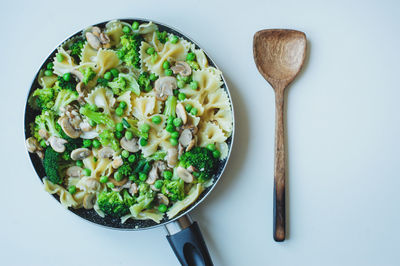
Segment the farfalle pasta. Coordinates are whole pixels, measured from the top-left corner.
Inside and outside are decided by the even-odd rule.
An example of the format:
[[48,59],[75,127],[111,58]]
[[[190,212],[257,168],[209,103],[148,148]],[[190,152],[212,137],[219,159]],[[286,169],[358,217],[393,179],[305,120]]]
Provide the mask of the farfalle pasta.
[[157,25],[151,22],[143,24],[135,23],[131,25],[126,22],[115,20],[107,23],[104,28],[94,26],[86,29],[80,34],[63,43],[57,50],[52,61],[38,75],[39,88],[30,96],[29,104],[39,112],[32,126],[32,136],[26,140],[28,149],[41,157],[47,177],[43,179],[46,192],[59,195],[61,204],[68,208],[92,210],[103,218],[120,218],[122,224],[129,220],[150,220],[158,224],[164,219],[171,219],[192,205],[214,181],[218,171],[218,166],[229,154],[229,141],[233,128],[233,117],[230,99],[223,86],[221,72],[209,64],[205,52],[186,40],[166,31],[161,31]]

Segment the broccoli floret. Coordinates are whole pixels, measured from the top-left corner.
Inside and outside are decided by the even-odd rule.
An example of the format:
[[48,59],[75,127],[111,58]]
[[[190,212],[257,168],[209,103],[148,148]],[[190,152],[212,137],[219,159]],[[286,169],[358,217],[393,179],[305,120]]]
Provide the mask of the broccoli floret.
[[134,135],[141,138],[148,139],[148,133],[142,132],[138,127],[138,120],[134,119],[129,119],[127,118],[126,120],[130,126],[127,130],[131,131]]
[[180,157],[180,161],[187,167],[191,166],[195,167],[198,171],[195,175],[199,182],[203,182],[211,178],[214,172],[218,162],[209,149],[202,147],[196,147],[191,150],[185,153]]
[[123,164],[118,168],[118,172],[122,174],[122,175],[126,177],[132,175],[133,171],[133,170],[130,164],[126,162],[126,159]]
[[92,70],[93,69],[89,67],[87,68],[86,68],[82,71],[81,71],[83,75],[83,77],[82,81],[86,86],[96,75],[96,73]]
[[56,92],[54,88],[43,88],[41,89],[36,89],[32,95],[32,100],[28,102],[31,103],[31,107],[35,109],[39,108],[43,110],[47,110],[51,109],[54,104],[55,96],[56,96]]
[[164,115],[168,116],[166,117],[173,116],[171,117],[176,117],[176,111],[177,99],[176,97],[171,95],[171,97],[170,95],[165,103]]
[[168,195],[168,197],[172,200],[180,200],[184,199],[185,195],[184,186],[184,182],[182,179],[178,178],[179,179],[169,180],[164,180],[164,182],[163,186],[161,190],[163,194]]
[[150,81],[149,76],[147,72],[144,72],[140,74],[138,78],[138,83],[140,87],[140,90],[144,91],[148,91],[149,89],[147,88],[151,88],[150,83]]
[[162,32],[156,31],[157,37],[160,42],[164,44],[168,39],[167,32],[165,31]]
[[83,48],[85,42],[83,38],[78,38],[74,43],[73,42],[69,48],[70,52],[71,51],[70,55],[73,56],[77,56],[79,58],[81,56],[81,52]]
[[105,130],[99,134],[99,138],[100,142],[103,146],[106,146],[111,145],[112,149],[116,151],[119,150],[119,142],[112,131],[108,130]]
[[106,214],[115,217],[119,218],[129,213],[129,207],[134,204],[135,201],[134,198],[130,196],[128,192],[125,189],[122,197],[120,193],[116,191],[111,191],[109,192],[105,191],[99,194],[97,201],[99,208]]
[[131,210],[132,215],[136,217],[143,209],[148,208],[154,199],[155,197],[155,192],[151,189],[149,185],[145,183],[141,183],[138,188],[139,194],[139,195],[136,200],[137,203],[130,207],[130,212]]
[[128,65],[133,66],[138,69],[140,68],[140,58],[139,51],[141,42],[143,39],[140,34],[126,34],[120,37],[120,39],[122,47],[119,49],[117,53],[119,58]]
[[53,111],[57,112],[57,114],[60,114],[61,112],[61,108],[65,107],[66,106],[72,102],[78,99],[79,96],[77,92],[69,90],[63,89],[59,91],[57,96],[53,107],[52,108]]
[[77,84],[74,78],[72,78],[68,81],[66,81],[63,77],[59,76],[55,86],[56,88],[68,90],[75,91],[76,86]]
[[139,96],[140,94],[140,89],[139,85],[132,75],[131,75],[120,73],[117,78],[115,78],[112,82],[108,82],[108,86],[112,89],[113,93],[117,95],[121,95],[127,91],[132,91],[135,95]]
[[59,172],[60,160],[61,160],[60,156],[61,154],[54,151],[50,146],[46,148],[44,157],[43,162],[44,169],[47,177],[52,183],[57,184],[61,184],[63,180],[62,181],[62,177]]
[[42,111],[41,115],[36,116],[35,120],[34,131],[34,137],[40,142],[41,138],[38,133],[39,130],[42,129],[46,130],[51,136],[61,137],[61,135],[59,131],[60,126],[57,124],[56,120],[57,116],[54,112],[50,110],[45,110],[47,111]]
[[160,151],[155,152],[155,153],[148,157],[149,160],[156,160],[154,161],[160,160],[164,160],[164,159],[167,154],[166,152],[160,150]]
[[80,113],[98,124],[103,124],[107,126],[109,128],[114,128],[115,124],[111,117],[108,115],[104,113],[91,110],[90,106],[88,105],[84,105],[84,106],[80,108]]
[[97,85],[103,86],[104,87],[108,86],[108,80],[104,78],[98,78],[97,81]]

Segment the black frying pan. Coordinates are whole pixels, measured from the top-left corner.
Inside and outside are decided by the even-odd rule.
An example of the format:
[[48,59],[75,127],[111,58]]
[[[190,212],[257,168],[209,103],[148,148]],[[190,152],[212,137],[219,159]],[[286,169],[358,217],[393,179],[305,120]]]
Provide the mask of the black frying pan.
[[[77,209],[68,208],[68,210],[74,213],[78,216],[93,223],[109,228],[134,231],[154,228],[160,226],[165,226],[169,234],[167,238],[178,259],[182,265],[213,265],[212,261],[197,223],[192,221],[187,214],[198,205],[213,189],[220,178],[225,168],[230,155],[234,136],[234,121],[232,134],[226,141],[228,145],[229,149],[228,157],[219,164],[218,169],[213,178],[214,182],[213,185],[205,189],[196,201],[171,220],[165,217],[159,224],[151,220],[135,220],[129,219],[122,225],[120,219],[107,216],[104,218],[100,217],[94,210],[87,210],[83,208]],[[31,108],[26,101],[25,114],[25,138],[31,137],[30,128],[30,124],[39,113]],[[35,154],[29,153],[32,164],[41,181],[45,176],[45,172],[40,158]],[[28,94],[28,97],[35,89],[40,87],[37,80],[40,69],[43,69],[54,57],[57,51],[55,48],[40,67],[35,76]],[[166,31],[183,38],[195,44],[196,48],[200,48],[194,41],[178,31],[166,25],[152,21],[158,25],[160,31]],[[223,88],[228,95],[231,105],[232,116],[233,114],[233,108],[231,98],[228,87],[223,77]],[[131,24],[135,21],[142,23],[148,23],[148,20],[140,19],[120,19]],[[205,52],[210,66],[217,67],[210,57]],[[103,28],[108,21],[93,25]],[[81,30],[66,39],[67,40],[80,34]],[[52,195],[59,201],[58,195]]]

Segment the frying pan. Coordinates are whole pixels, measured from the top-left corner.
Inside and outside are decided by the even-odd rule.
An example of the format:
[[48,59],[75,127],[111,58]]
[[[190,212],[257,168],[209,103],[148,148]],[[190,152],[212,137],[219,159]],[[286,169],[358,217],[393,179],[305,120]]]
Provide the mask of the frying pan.
[[[122,225],[120,219],[107,216],[104,218],[100,217],[94,210],[78,209],[73,209],[69,208],[68,210],[85,220],[104,227],[109,228],[130,231],[136,231],[164,226],[168,232],[167,239],[178,259],[182,265],[213,265],[211,258],[197,223],[192,221],[188,213],[201,203],[214,188],[224,171],[231,153],[234,136],[234,119],[232,102],[228,87],[224,77],[222,77],[223,85],[222,87],[226,92],[229,98],[233,121],[233,129],[232,134],[226,141],[229,149],[227,158],[220,162],[213,178],[213,185],[205,189],[195,202],[189,206],[174,218],[170,219],[164,217],[159,224],[151,220],[135,220],[129,219]],[[29,96],[35,89],[40,87],[37,81],[40,69],[43,69],[54,57],[58,50],[54,49],[37,71],[28,94],[25,109],[25,138],[31,137],[30,128],[30,123],[34,121],[35,116],[39,114],[38,111],[34,110],[27,104]],[[43,167],[42,162],[36,154],[29,153],[32,164],[41,182],[45,176],[45,172]],[[173,28],[164,24],[152,21],[158,25],[160,31],[166,31],[171,33],[195,44],[196,48],[200,48],[192,39]],[[131,24],[135,21],[142,23],[148,23],[150,20],[130,18],[131,19],[120,19],[120,20]],[[212,59],[205,52],[209,65],[218,68]],[[104,27],[108,21],[96,24],[92,26]],[[81,30],[66,39],[67,40],[80,34]],[[53,197],[59,201],[59,196],[54,194]]]

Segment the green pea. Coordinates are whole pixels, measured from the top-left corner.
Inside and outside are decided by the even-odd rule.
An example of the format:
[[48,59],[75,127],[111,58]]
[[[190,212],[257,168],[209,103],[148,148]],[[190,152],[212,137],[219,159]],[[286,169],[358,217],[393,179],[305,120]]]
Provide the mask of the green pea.
[[139,174],[139,178],[141,181],[145,181],[147,178],[147,174],[142,172],[140,173]]
[[125,133],[125,137],[128,141],[129,140],[133,139],[133,133],[131,131],[127,130]]
[[191,84],[190,85],[191,89],[196,90],[197,90],[198,86],[198,82],[197,81],[193,81],[189,83]]
[[178,139],[179,137],[179,132],[175,131],[170,134],[171,135],[171,139],[172,138]]
[[174,126],[177,127],[181,126],[182,124],[182,119],[180,118],[175,118],[173,121]]
[[158,180],[154,183],[154,187],[157,189],[161,189],[163,185],[163,181],[162,180]]
[[128,158],[130,154],[129,151],[125,150],[124,149],[121,153],[121,156],[124,158]]
[[122,132],[118,131],[117,132],[116,130],[115,135],[117,139],[121,139],[123,137]]
[[110,182],[106,184],[108,185],[107,186],[112,189],[113,188],[116,186],[112,183]]
[[179,38],[177,36],[173,35],[170,37],[170,42],[174,44],[176,44],[179,40]]
[[168,197],[172,200],[170,201],[176,201],[177,199],[177,195],[175,194],[173,194]]
[[191,52],[187,54],[186,60],[191,61],[195,60],[196,56],[193,52]]
[[164,171],[163,173],[164,179],[169,180],[171,179],[173,175],[171,171]]
[[179,92],[179,91],[180,90],[177,89],[173,90],[173,92],[174,96],[178,96]]
[[142,124],[140,127],[140,130],[145,133],[149,132],[150,128],[150,126],[149,125],[145,123],[146,124]]
[[66,73],[63,75],[63,79],[66,81],[70,81],[71,79],[71,74],[70,73]]
[[197,108],[195,108],[193,107],[190,112],[190,114],[193,114],[191,115],[196,116],[198,112]]
[[107,183],[108,181],[108,177],[106,176],[101,176],[99,180],[101,184],[102,183]]
[[177,87],[181,89],[183,89],[184,88],[186,84],[185,81],[181,80],[178,80],[177,83]]
[[53,75],[53,71],[51,70],[45,70],[44,73],[45,76],[52,76]]
[[119,73],[119,71],[117,69],[113,68],[111,69],[110,70],[110,71],[114,78],[118,77]]
[[124,110],[120,107],[116,108],[115,112],[118,116],[122,116],[124,114]]
[[170,64],[169,61],[165,60],[167,61],[164,61],[162,66],[164,67],[162,68],[166,70],[170,68]]
[[142,132],[142,138],[146,139],[147,140],[148,140],[149,134],[149,133]]
[[119,107],[123,108],[121,109],[126,109],[127,105],[128,104],[124,101],[122,101],[119,103]]
[[138,178],[134,175],[130,175],[132,176],[129,176],[129,180],[132,181],[136,181],[137,179]]
[[64,56],[62,54],[58,53],[56,56],[56,58],[58,62],[62,62],[64,60]]
[[172,146],[174,146],[178,145],[178,140],[175,138],[170,138],[170,142]]
[[85,176],[90,176],[91,174],[91,170],[87,168],[83,169],[83,172]]
[[140,138],[139,142],[140,146],[146,146],[148,143],[147,139],[143,138]]
[[97,157],[93,157],[93,161],[96,162],[98,161]]
[[175,130],[175,126],[172,124],[168,124],[166,128],[166,131],[170,133],[174,132]]
[[178,99],[182,101],[185,99],[186,99],[186,95],[183,93],[179,93],[178,95]]
[[214,150],[213,153],[213,157],[216,158],[220,158],[221,154],[219,150]]
[[92,144],[92,140],[90,139],[87,139],[83,140],[83,147],[87,148],[91,146]]
[[191,76],[181,76],[179,73],[177,76],[178,81],[179,80],[181,80],[185,82],[185,83],[189,83],[191,80]]
[[127,128],[130,128],[131,126],[128,121],[124,118],[122,120],[123,125]]
[[117,53],[118,58],[120,59],[124,58],[125,54],[126,53],[122,50],[118,50]]
[[167,123],[168,125],[173,123],[174,116],[173,118],[173,116],[169,116],[167,120]]
[[104,74],[104,78],[109,81],[112,79],[112,75],[111,72],[107,72]]
[[83,160],[77,160],[76,162],[76,166],[83,167],[84,165],[82,161]]
[[153,89],[151,85],[150,84],[144,88],[145,93],[146,92],[149,92]]
[[185,107],[186,111],[189,112],[191,111],[192,107],[192,105],[191,104],[187,104]]
[[130,27],[126,26],[124,26],[122,30],[123,30],[124,33],[128,34],[130,31]]
[[165,75],[168,76],[172,76],[173,72],[171,69],[166,69],[164,72]]
[[41,140],[40,142],[40,146],[44,148],[48,147],[47,146],[47,145],[45,140]]
[[158,210],[163,213],[165,213],[167,210],[167,206],[165,204],[161,204],[158,206]]
[[128,157],[128,161],[131,163],[135,162],[136,158],[135,154],[132,154]]
[[156,74],[152,73],[151,73],[149,77],[150,80],[153,81],[157,80],[158,78]]
[[48,63],[46,68],[49,70],[53,70],[54,65],[51,61],[50,63]]
[[134,23],[133,21],[132,28],[133,30],[137,30],[139,27],[139,22],[135,21]]
[[147,54],[152,55],[155,51],[156,50],[152,47],[149,47],[146,51]]
[[118,123],[116,126],[116,131],[122,132],[124,130],[124,126],[123,123]]
[[89,125],[93,127],[97,125],[97,123],[93,120],[89,120]]
[[123,174],[120,172],[118,171],[114,173],[114,179],[117,181],[121,181],[123,178]]
[[197,70],[200,68],[199,64],[195,61],[187,61],[187,62],[190,66],[192,69]]
[[162,121],[161,117],[157,115],[152,117],[152,122],[155,124],[160,124]]
[[99,140],[98,139],[94,139],[92,143],[93,147],[97,149],[101,146],[101,144]]
[[214,144],[212,143],[209,144],[205,147],[211,151],[217,150],[216,149],[216,148]]
[[75,194],[76,192],[76,186],[73,185],[69,187],[68,190],[70,194]]
[[151,56],[151,62],[154,64],[156,61],[158,57],[157,53],[156,52],[152,55]]

